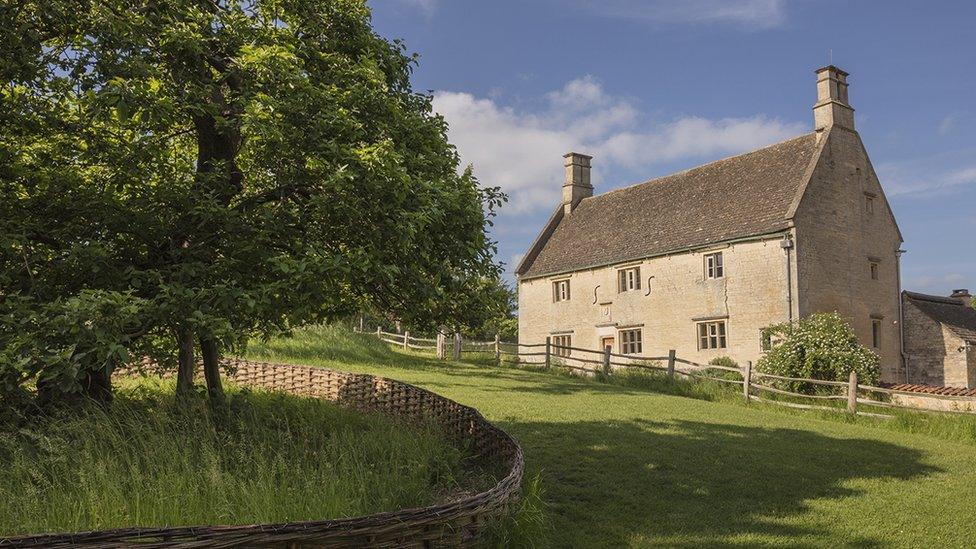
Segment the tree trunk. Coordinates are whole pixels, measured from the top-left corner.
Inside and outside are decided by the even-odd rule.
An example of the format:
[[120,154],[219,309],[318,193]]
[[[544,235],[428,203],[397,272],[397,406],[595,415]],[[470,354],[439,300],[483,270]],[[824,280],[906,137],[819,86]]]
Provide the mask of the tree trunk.
[[219,354],[217,343],[211,339],[200,337],[200,343],[203,362],[204,373],[207,385],[209,398],[212,406],[218,406],[223,404],[224,400],[224,395],[221,383],[219,368]]
[[99,369],[87,371],[83,383],[85,394],[90,398],[101,404],[107,404],[111,402],[113,396],[111,380],[111,375],[113,368],[107,366]]
[[186,398],[192,395],[193,391],[195,370],[194,343],[193,332],[186,328],[181,327],[176,329],[176,336],[179,348],[178,355],[178,365],[176,395],[179,398]]

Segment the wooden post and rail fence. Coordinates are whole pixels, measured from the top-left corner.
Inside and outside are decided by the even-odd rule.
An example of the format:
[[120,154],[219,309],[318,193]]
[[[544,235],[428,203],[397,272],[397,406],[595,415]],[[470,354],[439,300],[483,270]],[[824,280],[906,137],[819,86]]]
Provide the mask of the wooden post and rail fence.
[[[456,361],[466,354],[476,354],[493,358],[498,364],[504,360],[541,365],[544,369],[563,368],[589,375],[600,373],[608,377],[618,370],[660,371],[672,379],[678,376],[740,386],[744,400],[768,403],[799,409],[845,412],[849,414],[886,418],[890,415],[859,409],[865,406],[871,408],[896,408],[929,411],[916,405],[905,404],[911,399],[920,397],[947,402],[938,411],[961,412],[976,412],[976,397],[921,393],[861,384],[855,371],[851,371],[846,381],[824,380],[791,377],[756,371],[751,360],[740,367],[701,364],[680,358],[672,348],[666,356],[648,356],[613,353],[609,347],[601,350],[556,345],[550,336],[543,343],[531,344],[504,342],[497,333],[492,341],[465,340],[460,333],[438,332],[436,339],[415,338],[407,331],[401,334],[385,332],[378,327],[375,335],[382,340],[400,347],[417,351],[433,351],[438,358],[447,359],[448,337],[451,341],[450,358]],[[795,390],[798,386],[803,387],[803,393]],[[820,404],[805,403],[812,400]]]

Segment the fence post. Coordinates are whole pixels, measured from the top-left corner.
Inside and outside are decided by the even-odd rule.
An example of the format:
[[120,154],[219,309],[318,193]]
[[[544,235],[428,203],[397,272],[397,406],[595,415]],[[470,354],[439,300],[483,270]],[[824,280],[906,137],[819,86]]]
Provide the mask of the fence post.
[[498,364],[502,363],[501,362],[500,341],[500,334],[496,333],[494,340],[494,347],[495,359]]
[[669,377],[673,379],[675,374],[675,368],[676,350],[673,349],[669,350],[667,369],[667,373]]
[[359,332],[362,333],[364,332],[364,317],[362,316],[360,316],[359,321]]
[[403,344],[403,348],[404,350],[408,349],[409,331],[405,331],[403,337],[404,337]]
[[381,327],[378,325],[376,329],[376,335],[378,338],[381,337]]
[[545,368],[546,370],[550,369],[551,363],[551,336],[546,336],[545,357]]
[[857,387],[858,381],[856,372],[852,369],[849,378],[847,412],[856,415],[857,395]]
[[454,337],[453,358],[455,361],[460,360],[461,355],[462,337],[460,332],[455,332]]
[[605,375],[609,375],[611,366],[610,364],[611,352],[611,347],[605,346],[602,360],[603,372]]
[[750,402],[750,389],[752,370],[752,361],[747,361],[746,363],[745,370],[743,376],[743,394],[746,402]]

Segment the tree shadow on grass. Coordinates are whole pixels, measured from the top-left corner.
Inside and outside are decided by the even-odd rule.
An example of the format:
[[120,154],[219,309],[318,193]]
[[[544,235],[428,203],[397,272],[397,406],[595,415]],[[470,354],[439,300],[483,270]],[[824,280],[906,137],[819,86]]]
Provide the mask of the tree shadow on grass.
[[864,534],[850,538],[851,525],[825,523],[808,515],[808,501],[821,498],[838,499],[858,494],[846,482],[861,479],[909,480],[938,472],[937,468],[923,464],[921,451],[875,440],[834,438],[803,430],[762,428],[683,421],[661,423],[636,420],[617,422],[538,423],[500,422],[501,426],[521,441],[531,468],[543,469],[545,489],[553,525],[553,546],[603,547],[624,545],[686,547],[771,544],[797,546],[852,545],[871,547],[883,543]]

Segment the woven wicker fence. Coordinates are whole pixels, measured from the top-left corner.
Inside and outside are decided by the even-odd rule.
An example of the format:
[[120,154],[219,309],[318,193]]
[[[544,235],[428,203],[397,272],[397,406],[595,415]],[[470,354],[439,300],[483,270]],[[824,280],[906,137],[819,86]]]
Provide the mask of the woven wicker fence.
[[508,474],[490,490],[449,503],[351,518],[257,525],[148,528],[132,528],[76,533],[0,538],[0,547],[75,547],[104,548],[121,546],[195,548],[256,547],[453,547],[473,543],[487,520],[502,513],[518,499],[524,464],[522,450],[512,437],[483,418],[478,411],[431,392],[403,382],[361,374],[355,374],[315,367],[228,360],[229,378],[239,385],[323,398],[347,408],[369,413],[382,413],[402,419],[433,421],[441,427],[449,438],[472,451],[472,461],[484,466],[504,467]]

